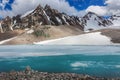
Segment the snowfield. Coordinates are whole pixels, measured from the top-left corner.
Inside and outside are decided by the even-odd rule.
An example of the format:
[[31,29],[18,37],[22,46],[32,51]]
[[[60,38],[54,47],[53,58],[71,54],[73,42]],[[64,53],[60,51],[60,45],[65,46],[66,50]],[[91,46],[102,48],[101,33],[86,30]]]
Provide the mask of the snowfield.
[[75,36],[71,36],[57,39],[43,41],[41,42],[34,42],[34,44],[49,45],[110,45],[114,44],[112,43],[110,38],[101,34],[101,32],[95,32],[93,33],[89,33]]
[[[98,21],[96,20],[93,20],[96,18],[97,20],[97,17],[98,16],[94,15],[89,19],[91,20],[87,20],[87,24],[85,26],[85,30],[84,28],[85,31],[89,29],[99,30],[100,29],[104,29],[105,27],[104,26],[100,26],[98,25]],[[98,18],[99,21],[100,23],[100,20]]]
[[109,27],[111,28],[120,29],[120,17],[118,20],[114,20],[113,23],[114,24]]

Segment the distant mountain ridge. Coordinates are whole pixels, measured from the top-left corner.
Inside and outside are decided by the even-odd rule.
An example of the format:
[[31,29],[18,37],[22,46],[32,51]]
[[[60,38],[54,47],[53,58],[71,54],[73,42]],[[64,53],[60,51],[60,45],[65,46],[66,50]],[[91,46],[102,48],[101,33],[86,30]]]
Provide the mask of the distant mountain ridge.
[[117,16],[117,20],[115,15],[108,19],[103,18],[102,16],[98,16],[98,15],[92,12],[88,12],[85,16],[81,17],[75,16],[70,16],[64,13],[62,13],[55,9],[53,9],[48,5],[47,4],[44,8],[40,5],[38,5],[35,9],[25,13],[25,14],[21,16],[22,15],[13,16],[15,17],[11,18],[8,16],[0,22],[1,26],[0,27],[1,32],[3,32],[16,29],[22,29],[36,27],[42,25],[51,25],[55,26],[64,25],[68,25],[73,26],[79,28],[79,29],[84,31],[85,30],[93,30],[100,29],[111,26],[112,24],[113,26],[115,22],[119,20],[120,16]]

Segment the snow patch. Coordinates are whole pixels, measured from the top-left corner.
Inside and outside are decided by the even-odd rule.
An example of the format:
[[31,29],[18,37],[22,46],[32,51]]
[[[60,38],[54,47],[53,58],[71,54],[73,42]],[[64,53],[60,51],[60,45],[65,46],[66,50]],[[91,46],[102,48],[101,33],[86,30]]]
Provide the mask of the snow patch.
[[17,37],[15,37],[1,41],[0,40],[0,44],[3,44],[16,38]]
[[70,24],[66,21],[65,16],[64,14],[62,17],[62,18],[67,25],[68,25]]
[[40,22],[40,25],[44,24],[42,23],[44,22]]
[[30,34],[34,32],[34,30],[32,29],[26,32],[29,34]]
[[45,15],[46,16],[48,21],[50,22],[50,18],[43,9],[44,16]]
[[101,32],[93,32],[95,33],[81,34],[83,35],[71,36],[62,38],[50,40],[48,40],[40,42],[34,42],[34,44],[49,45],[113,45],[113,43],[112,43],[110,38],[101,34]]
[[60,24],[62,24],[62,21],[57,17],[55,17]]
[[2,26],[0,21],[0,32],[3,33],[3,31]]
[[25,31],[28,31],[29,29],[30,28],[25,28]]

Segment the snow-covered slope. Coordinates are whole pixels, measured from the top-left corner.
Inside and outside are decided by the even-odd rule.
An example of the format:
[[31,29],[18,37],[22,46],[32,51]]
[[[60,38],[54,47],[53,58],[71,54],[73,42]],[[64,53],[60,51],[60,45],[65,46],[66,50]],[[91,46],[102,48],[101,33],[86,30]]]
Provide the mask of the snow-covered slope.
[[34,44],[49,45],[111,45],[112,44],[111,39],[103,35],[101,35],[101,32],[93,32],[95,33],[82,34],[84,35],[71,36],[63,38],[50,40],[39,42],[35,42]]
[[110,26],[113,28],[119,28],[120,30],[120,13],[116,14],[112,16],[111,16],[109,20],[111,20],[113,24],[113,25]]
[[112,22],[109,20],[105,19],[102,17],[97,15],[97,14],[90,12],[86,14],[81,20],[83,25],[84,25],[84,29],[85,31],[88,30],[95,30],[102,29],[111,25],[112,25]]

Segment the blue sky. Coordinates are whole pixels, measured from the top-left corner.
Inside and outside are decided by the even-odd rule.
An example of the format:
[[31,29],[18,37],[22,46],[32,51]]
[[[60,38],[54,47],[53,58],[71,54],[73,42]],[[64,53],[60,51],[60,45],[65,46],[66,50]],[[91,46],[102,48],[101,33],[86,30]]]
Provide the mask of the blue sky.
[[[105,0],[66,0],[69,4],[70,6],[74,6],[76,9],[80,11],[81,10],[87,9],[89,6],[93,5],[106,6],[104,4]],[[12,10],[11,5],[14,1],[15,0],[9,0],[8,4],[7,2],[4,8],[4,10]],[[0,0],[0,3],[2,3],[2,0]],[[1,8],[0,7],[0,9],[1,9]]]
[[93,5],[106,6],[104,4],[105,0],[65,0],[68,1],[71,6],[73,6],[78,10],[83,10],[88,8],[89,6]]

